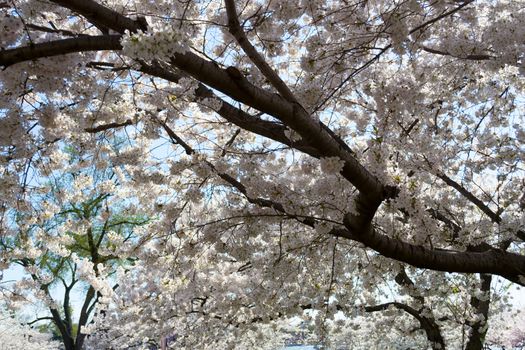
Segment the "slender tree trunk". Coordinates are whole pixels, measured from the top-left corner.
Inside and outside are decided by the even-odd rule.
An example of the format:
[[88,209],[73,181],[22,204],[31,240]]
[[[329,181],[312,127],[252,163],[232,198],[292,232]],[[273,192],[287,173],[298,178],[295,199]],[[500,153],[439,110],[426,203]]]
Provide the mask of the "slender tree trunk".
[[487,324],[488,314],[490,303],[490,288],[492,277],[492,275],[480,274],[481,286],[481,291],[488,296],[482,300],[481,300],[474,296],[471,297],[470,303],[477,315],[483,315],[483,320],[470,323],[471,331],[466,345],[465,350],[482,350],[484,343],[486,333],[488,329]]

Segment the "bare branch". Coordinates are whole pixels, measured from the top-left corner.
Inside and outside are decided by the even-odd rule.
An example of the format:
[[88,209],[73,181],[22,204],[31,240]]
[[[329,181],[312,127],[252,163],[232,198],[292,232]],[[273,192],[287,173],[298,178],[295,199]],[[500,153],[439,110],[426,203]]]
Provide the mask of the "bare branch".
[[257,51],[246,36],[239,22],[234,0],[225,0],[226,9],[228,18],[228,25],[229,31],[234,37],[243,50],[262,73],[283,97],[290,102],[299,104],[297,100],[286,84]]
[[56,29],[38,25],[30,23],[29,23],[25,25],[27,26],[26,27],[34,30],[39,31],[50,33],[60,34],[62,35],[74,37],[85,36],[90,36],[86,34],[81,34],[69,31],[69,30]]
[[[371,225],[362,226],[352,224],[352,217],[348,215],[345,219],[345,224],[348,230],[336,230],[332,233],[364,244],[386,257],[410,264],[415,267],[448,272],[477,273],[486,273],[499,275],[515,283],[525,285],[521,277],[525,275],[525,256],[520,255],[484,245],[484,250],[479,252],[473,251],[461,251],[434,249],[408,243],[378,233]],[[361,231],[356,229],[361,226]]]
[[133,125],[132,121],[128,119],[124,122],[120,123],[115,122],[111,123],[98,125],[90,128],[85,128],[84,130],[89,133],[95,133],[103,131],[109,130],[126,126]]
[[485,54],[471,54],[459,56],[451,54],[451,53],[422,45],[418,46],[424,51],[431,53],[440,55],[445,56],[450,56],[454,58],[462,59],[467,60],[473,60],[478,61],[494,59],[495,57]]
[[428,26],[441,20],[457,12],[468,5],[474,2],[474,0],[465,0],[467,1],[462,1],[462,3],[458,6],[450,10],[445,12],[440,15],[425,22],[415,27],[409,31],[409,35],[417,32]]
[[443,173],[438,173],[437,176],[441,179],[448,185],[455,189],[472,203],[475,205],[484,213],[495,223],[501,223],[501,218],[479,199],[464,187]]
[[33,325],[35,323],[46,320],[50,320],[52,321],[55,319],[52,317],[47,316],[45,317],[39,317],[34,320],[27,323],[27,325]]
[[127,30],[134,32],[141,30],[146,31],[147,27],[139,21],[133,20],[92,0],[49,0],[52,2],[69,9],[72,11],[82,15],[89,21],[99,28],[104,27],[112,29],[119,33],[123,33]]
[[0,66],[6,68],[11,65],[22,62],[46,57],[50,57],[73,53],[90,51],[113,50],[121,50],[120,35],[103,35],[101,36],[84,36],[75,38],[71,38],[42,43],[35,44],[28,46],[0,51]]
[[372,306],[366,306],[365,309],[366,312],[375,312],[387,310],[388,308],[393,307],[406,312],[416,319],[425,332],[428,340],[431,344],[433,349],[445,349],[445,343],[438,325],[435,321],[433,317],[427,317],[422,314],[423,309],[417,310],[410,306],[406,304],[398,302],[390,302],[386,303]]

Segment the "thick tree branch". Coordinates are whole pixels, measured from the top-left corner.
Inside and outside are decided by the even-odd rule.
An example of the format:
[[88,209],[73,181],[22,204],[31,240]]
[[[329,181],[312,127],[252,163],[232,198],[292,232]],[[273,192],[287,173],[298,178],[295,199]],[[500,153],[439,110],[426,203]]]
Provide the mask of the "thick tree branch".
[[426,210],[433,218],[445,224],[445,226],[452,230],[452,240],[454,240],[458,238],[461,231],[461,227],[442,213],[440,211],[433,208],[430,208]]
[[58,311],[59,310],[53,309],[55,308],[50,308],[50,311],[52,315],[54,323],[57,327],[62,337],[62,340],[66,349],[67,350],[74,350],[74,341],[70,334],[69,334],[65,325]]
[[[370,223],[376,212],[367,212],[365,208],[358,209],[360,216],[347,216],[346,224],[349,230],[337,228],[333,230],[331,234],[360,242],[386,256],[412,265],[417,267],[450,272],[481,272],[498,274],[516,283],[523,284],[519,279],[525,269],[525,257],[487,246],[483,252],[464,252],[445,250],[428,249],[421,246],[417,246],[384,236],[372,229],[369,233],[356,234],[356,232],[363,232],[361,228],[371,227]],[[243,184],[227,174],[217,173],[220,177],[246,196],[249,202],[264,207],[272,208],[292,218],[296,218],[293,214],[288,214],[280,203],[261,198],[252,198],[247,195],[247,191]],[[193,154],[195,150],[177,136],[164,122],[163,126],[173,140],[182,145],[188,154]],[[303,223],[311,227],[315,226],[315,221],[311,219],[298,218]],[[209,164],[213,169],[213,164]]]
[[404,268],[401,268],[400,272],[396,275],[394,279],[397,284],[407,289],[408,290],[408,294],[422,305],[423,306],[425,301],[423,296],[413,293],[416,291],[416,287],[414,283],[410,278],[406,272]]
[[[296,141],[291,141],[286,135],[287,128],[281,124],[261,119],[251,115],[234,106],[218,97],[213,91],[201,83],[199,83],[198,88],[195,90],[196,102],[207,98],[220,100],[222,103],[221,107],[217,112],[221,117],[230,122],[243,129],[268,138],[298,150],[314,157],[319,158],[321,153],[318,150],[302,140]],[[175,72],[169,70],[158,65],[148,65],[143,63],[139,71],[176,83],[183,77],[183,73]]]
[[418,311],[411,307],[405,304],[398,302],[387,302],[389,303],[385,303],[371,306],[366,306],[365,309],[366,312],[371,313],[381,311],[385,311],[392,307],[402,310],[406,312],[415,318],[419,320],[421,319],[421,316],[420,316]]
[[480,252],[432,249],[408,243],[380,234],[369,224],[360,231],[356,231],[356,226],[351,223],[348,217],[344,219],[348,230],[339,229],[333,230],[332,234],[359,242],[385,256],[411,265],[415,267],[448,272],[471,273],[486,273],[499,275],[515,283],[525,285],[523,278],[525,274],[525,257],[520,255],[487,246],[485,250]]
[[[515,282],[522,284],[519,278],[525,272],[525,257],[491,248],[481,252],[468,252],[445,251],[417,246],[379,234],[372,227],[372,220],[383,199],[395,197],[397,192],[395,188],[385,186],[365,168],[358,161],[349,147],[332,133],[328,127],[307,113],[301,106],[282,97],[253,85],[235,68],[223,69],[213,62],[205,60],[192,52],[176,53],[170,61],[174,68],[193,77],[202,83],[197,92],[201,97],[210,96],[211,91],[203,85],[209,86],[248,106],[254,108],[279,120],[286,126],[296,131],[302,138],[303,151],[318,157],[338,157],[344,161],[342,175],[360,191],[355,201],[357,214],[348,216],[345,220],[347,230],[339,230],[340,236],[362,243],[383,255],[418,267],[451,272],[474,272],[498,274]],[[68,39],[0,52],[0,64],[6,67],[17,62],[75,52],[99,50],[121,50],[120,35],[105,35],[96,37],[83,37]],[[91,0],[54,1],[80,14],[97,24],[107,27],[121,33],[127,30],[134,31],[145,28],[144,24],[126,17]],[[256,119],[255,126],[248,126],[254,118],[223,102],[219,113],[227,119],[246,129],[274,139],[300,149],[295,143],[285,141],[283,126],[277,124]],[[457,11],[473,1],[464,1],[462,5],[414,29],[413,32]],[[485,209],[486,214],[494,219],[493,212]],[[147,67],[143,67],[144,71],[153,71]]]
[[176,54],[172,60],[173,65],[191,75],[201,82],[218,90],[243,103],[278,119],[301,135],[303,140],[315,148],[325,157],[338,157],[345,162],[342,172],[343,176],[370,199],[376,202],[392,195],[383,185],[358,162],[349,148],[338,140],[328,131],[326,126],[306,113],[303,108],[298,105],[288,102],[279,95],[268,92],[249,83],[239,71],[231,67],[225,70],[213,63],[204,60],[190,52],[183,54]]
[[28,46],[0,51],[0,64],[4,69],[11,65],[25,61],[39,59],[39,58],[50,57],[72,53],[91,51],[112,50],[119,50],[122,48],[120,42],[121,35],[104,35],[100,36],[84,36],[75,38],[71,38],[42,43],[35,44]]
[[[349,181],[363,194],[361,206],[366,207],[368,211],[374,211],[383,199],[394,196],[395,192],[386,188],[366,169],[357,161],[349,147],[332,133],[324,124],[313,118],[299,105],[295,103],[291,103],[280,96],[257,87],[247,81],[238,70],[232,67],[225,70],[218,67],[215,63],[207,61],[189,51],[183,54],[177,52],[170,61],[174,66],[210,86],[245,104],[277,118],[300,134],[304,141],[314,147],[325,157],[338,157],[345,162],[342,175]],[[102,20],[102,24],[118,31],[122,31],[120,25],[127,23],[129,31],[137,30],[137,24],[134,20],[124,21],[118,13],[88,0],[82,1],[67,1],[65,6],[89,18],[96,12],[98,22]],[[25,60],[70,52],[79,51],[70,40],[77,40],[85,38],[75,38],[41,45],[61,45],[66,46],[60,50],[49,46],[40,47],[41,52],[35,53],[34,49],[28,48],[15,49],[18,53],[22,53]],[[104,48],[120,49],[119,36],[101,36],[113,39],[104,42]],[[5,58],[3,63],[0,55],[0,63],[5,66],[12,61]],[[64,1],[54,1],[60,5]]]
[[78,324],[78,332],[76,336],[76,340],[75,342],[77,346],[76,350],[80,350],[82,346],[84,339],[86,335],[81,332],[81,328],[87,324],[90,314],[89,306],[92,300],[95,296],[95,290],[91,285],[86,294],[83,304],[81,308]]
[[126,29],[131,32],[135,32],[139,30],[146,31],[147,27],[143,22],[131,19],[92,0],[49,0],[52,2],[63,7],[70,9],[70,10],[83,16],[89,21],[99,28],[104,27],[117,31],[119,33],[124,33]]
[[[429,341],[433,349],[440,350],[445,349],[445,343],[439,325],[437,324],[432,310],[425,307],[425,298],[421,295],[416,293],[416,287],[414,283],[407,274],[404,268],[401,268],[400,272],[394,277],[397,284],[408,289],[408,294],[422,306],[416,310],[421,317],[422,318],[417,320],[419,321],[421,326],[424,330]],[[424,316],[421,312],[426,311]]]
[[71,288],[66,287],[65,289],[64,296],[63,304],[64,314],[64,321],[67,332],[73,339],[73,335],[74,337],[72,330],[73,325],[71,312],[70,305],[70,296]]

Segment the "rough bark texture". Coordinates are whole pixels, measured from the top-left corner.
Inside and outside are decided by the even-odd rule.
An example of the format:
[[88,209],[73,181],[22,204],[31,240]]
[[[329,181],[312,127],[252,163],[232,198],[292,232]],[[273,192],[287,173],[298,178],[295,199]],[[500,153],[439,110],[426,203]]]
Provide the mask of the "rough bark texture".
[[470,304],[477,314],[482,316],[483,320],[468,323],[468,325],[472,328],[465,348],[467,350],[481,350],[483,347],[485,336],[488,329],[487,325],[490,302],[490,289],[492,278],[492,276],[484,274],[480,274],[480,281],[481,283],[480,288],[481,292],[486,295],[486,298],[480,299],[475,296],[471,296]]

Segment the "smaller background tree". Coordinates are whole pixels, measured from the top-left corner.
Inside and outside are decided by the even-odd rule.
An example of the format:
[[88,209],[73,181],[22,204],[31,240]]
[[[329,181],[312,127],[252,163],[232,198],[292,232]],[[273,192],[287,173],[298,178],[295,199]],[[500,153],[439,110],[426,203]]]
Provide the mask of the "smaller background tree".
[[28,324],[37,324],[49,329],[67,350],[82,349],[86,335],[85,328],[91,321],[95,312],[104,312],[104,305],[109,303],[116,285],[114,275],[117,269],[132,267],[137,250],[145,241],[134,233],[136,228],[145,226],[151,221],[149,216],[136,209],[132,196],[123,201],[117,194],[123,187],[126,176],[117,177],[114,171],[100,166],[100,159],[83,158],[74,147],[64,147],[60,153],[63,157],[60,171],[49,171],[49,163],[41,163],[34,168],[39,177],[25,187],[31,194],[31,202],[20,200],[17,205],[4,212],[3,233],[0,238],[1,257],[4,269],[17,265],[23,267],[25,273],[19,279],[3,288],[2,292],[11,308],[18,309],[29,305],[33,307],[35,316]]

